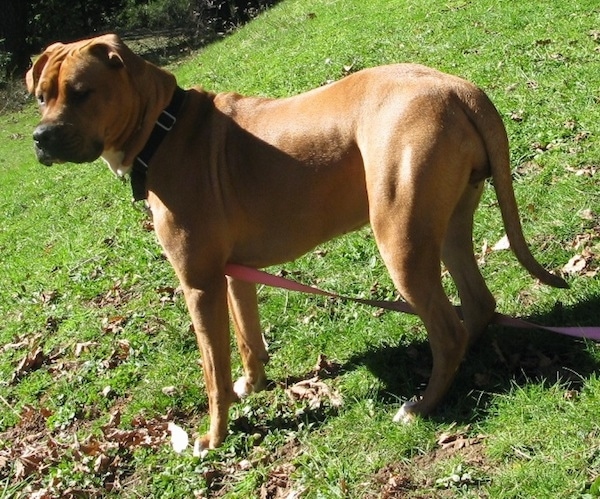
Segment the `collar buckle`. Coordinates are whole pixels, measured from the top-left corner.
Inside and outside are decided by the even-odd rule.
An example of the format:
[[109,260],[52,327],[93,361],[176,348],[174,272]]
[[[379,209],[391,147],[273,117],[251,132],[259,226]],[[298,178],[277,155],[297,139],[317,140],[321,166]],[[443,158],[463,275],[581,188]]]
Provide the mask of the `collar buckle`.
[[156,125],[160,127],[164,130],[168,132],[173,128],[177,120],[176,116],[175,116],[166,110],[163,110],[161,114],[157,120]]

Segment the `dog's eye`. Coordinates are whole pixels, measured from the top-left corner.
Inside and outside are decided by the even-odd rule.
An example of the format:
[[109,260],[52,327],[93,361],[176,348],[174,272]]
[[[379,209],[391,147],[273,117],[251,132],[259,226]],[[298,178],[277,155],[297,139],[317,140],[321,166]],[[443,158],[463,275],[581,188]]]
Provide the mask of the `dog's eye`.
[[45,99],[43,94],[39,94],[36,96],[38,104],[41,107],[45,105]]
[[77,88],[72,87],[68,89],[67,95],[69,101],[75,104],[79,104],[85,101],[89,96],[93,92],[89,89]]

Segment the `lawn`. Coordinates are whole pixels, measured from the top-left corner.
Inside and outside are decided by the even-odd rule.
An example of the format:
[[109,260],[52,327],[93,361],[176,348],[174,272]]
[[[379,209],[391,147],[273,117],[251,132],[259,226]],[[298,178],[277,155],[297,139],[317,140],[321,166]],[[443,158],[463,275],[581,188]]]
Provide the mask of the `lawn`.
[[[600,496],[600,348],[596,343],[533,329],[515,329],[492,325],[465,360],[446,401],[435,414],[405,427],[391,422],[402,402],[416,395],[428,379],[431,357],[423,326],[413,317],[332,299],[261,287],[259,296],[263,326],[271,354],[269,389],[231,407],[230,434],[221,448],[195,458],[191,446],[178,455],[170,445],[169,422],[193,436],[207,430],[207,403],[198,351],[178,283],[159,246],[143,209],[132,206],[129,184],[116,180],[103,163],[43,167],[35,161],[30,135],[39,117],[32,100],[22,110],[0,116],[0,459],[0,497],[73,497],[384,498],[405,497],[580,498]],[[476,217],[474,241],[481,268],[502,312],[552,326],[600,325],[600,7],[596,0],[508,2],[448,0],[444,1],[285,0],[232,35],[169,64],[181,85],[279,97],[298,93],[368,66],[407,61],[422,63],[467,78],[485,90],[499,109],[509,133],[516,194],[527,238],[540,261],[569,280],[570,290],[556,290],[539,284],[523,270],[510,252],[495,246],[504,235],[493,187],[488,185]],[[389,299],[397,297],[367,227],[271,271],[345,295]],[[234,377],[241,373],[239,356],[233,351]],[[449,295],[456,296],[451,280],[443,276]]]

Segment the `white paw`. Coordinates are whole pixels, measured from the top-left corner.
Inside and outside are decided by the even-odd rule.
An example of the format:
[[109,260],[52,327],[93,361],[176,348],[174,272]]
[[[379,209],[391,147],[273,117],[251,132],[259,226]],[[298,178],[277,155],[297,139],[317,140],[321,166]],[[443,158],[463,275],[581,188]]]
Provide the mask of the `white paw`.
[[242,375],[234,384],[234,391],[239,398],[242,399],[246,397],[254,391],[253,385],[248,382],[246,377]]
[[397,423],[401,423],[408,424],[415,420],[416,416],[410,409],[418,403],[414,401],[410,401],[404,403],[400,409],[393,418],[393,422]]
[[209,451],[208,449],[204,448],[203,447],[199,438],[198,437],[195,441],[193,451],[193,456],[198,458],[203,459],[208,455]]

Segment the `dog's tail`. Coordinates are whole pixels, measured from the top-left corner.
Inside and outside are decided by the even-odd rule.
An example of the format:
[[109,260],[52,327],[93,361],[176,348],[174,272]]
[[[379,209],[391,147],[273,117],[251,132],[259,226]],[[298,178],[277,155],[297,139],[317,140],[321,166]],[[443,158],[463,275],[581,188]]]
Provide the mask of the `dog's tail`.
[[508,139],[505,127],[497,110],[489,98],[481,91],[482,99],[470,99],[465,102],[474,104],[468,106],[471,114],[471,119],[480,133],[486,148],[491,173],[504,225],[511,248],[520,263],[534,276],[547,285],[559,288],[568,288],[569,286],[565,280],[559,276],[548,272],[533,256],[526,241],[524,236],[512,183]]

